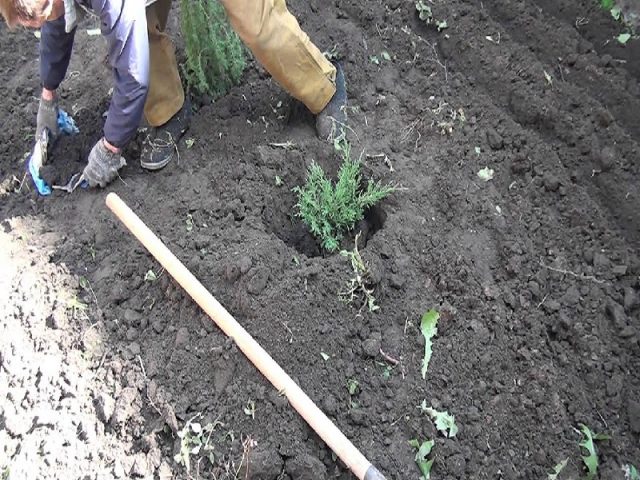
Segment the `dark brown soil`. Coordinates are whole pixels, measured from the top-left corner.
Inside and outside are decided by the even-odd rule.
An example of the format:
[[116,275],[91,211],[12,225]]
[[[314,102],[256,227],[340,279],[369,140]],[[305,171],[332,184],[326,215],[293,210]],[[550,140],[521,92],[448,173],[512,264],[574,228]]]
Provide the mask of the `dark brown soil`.
[[[366,175],[404,186],[361,225],[370,231],[362,255],[371,267],[380,312],[370,313],[338,298],[352,276],[345,257],[323,254],[295,216],[293,187],[303,182],[306,167],[313,159],[334,173],[339,161],[332,148],[315,138],[312,119],[254,63],[240,85],[216,103],[199,103],[189,135],[194,146],[181,145],[180,159],[156,174],[144,173],[137,163],[137,145],[127,151],[129,164],[108,191],[117,192],[141,217],[389,479],[420,478],[408,439],[435,438],[433,479],[543,479],[556,463],[570,458],[562,478],[578,478],[582,471],[576,428],[582,423],[613,438],[599,444],[601,479],[624,479],[623,465],[640,463],[640,171],[640,42],[633,38],[625,48],[612,39],[622,28],[589,0],[434,1],[433,14],[449,23],[443,33],[419,21],[413,1],[294,1],[290,5],[310,37],[327,50],[336,44],[347,74],[354,153],[364,150]],[[0,171],[3,188],[0,213],[9,258],[17,263],[0,328],[39,332],[45,349],[50,337],[64,358],[94,351],[82,342],[88,324],[101,345],[82,395],[96,397],[79,410],[95,418],[93,406],[114,403],[116,412],[85,444],[106,446],[126,476],[189,477],[172,459],[180,442],[169,427],[174,412],[179,427],[199,413],[201,423],[221,422],[213,434],[214,466],[202,456],[193,478],[237,478],[274,479],[352,478],[326,446],[104,207],[105,191],[82,191],[39,198],[24,176],[23,154],[30,148],[38,94],[36,39],[28,32],[9,33],[0,29]],[[75,115],[83,134],[58,146],[60,168],[81,159],[98,137],[110,86],[99,38],[80,36],[69,79],[65,84],[63,106]],[[420,375],[423,341],[419,329],[421,315],[432,307],[442,314],[426,381]],[[423,401],[455,415],[460,431],[454,439],[444,439],[418,407]],[[25,460],[16,452],[41,439],[33,431],[12,430],[6,436],[8,466]],[[65,288],[90,306],[82,319],[52,300]],[[78,454],[75,467],[99,479],[97,465],[116,470],[115,462]],[[42,452],[42,478],[59,478],[73,467]],[[1,333],[0,380],[13,374],[3,363],[16,356]],[[476,175],[485,165],[495,170],[495,179],[485,183]],[[34,297],[49,299],[35,312],[26,308]],[[71,317],[61,324],[51,315],[56,308]],[[350,399],[347,381],[358,381],[359,391]],[[10,410],[0,408],[0,428],[5,428]],[[400,362],[390,369],[379,349]],[[87,375],[79,361],[72,364],[82,379]],[[249,402],[255,403],[255,416],[244,413]],[[75,286],[82,275],[91,289]],[[144,281],[150,268],[160,279]],[[272,145],[291,141],[291,150]],[[17,403],[3,393],[0,402]]]

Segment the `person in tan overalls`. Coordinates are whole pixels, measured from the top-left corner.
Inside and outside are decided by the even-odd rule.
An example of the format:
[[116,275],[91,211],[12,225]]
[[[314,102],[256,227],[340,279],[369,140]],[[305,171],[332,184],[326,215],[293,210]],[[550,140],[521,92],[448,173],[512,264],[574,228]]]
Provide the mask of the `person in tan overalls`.
[[[343,75],[339,65],[335,65],[326,58],[301,29],[295,17],[288,11],[285,0],[220,0],[234,29],[256,58],[280,85],[291,95],[302,102],[312,113],[317,115],[317,128],[319,137],[328,138],[342,130],[346,121],[346,93]],[[155,0],[147,6],[147,21],[149,33],[150,63],[150,77],[149,90],[144,112],[147,122],[154,127],[165,125],[173,118],[185,128],[187,114],[181,111],[185,101],[173,44],[165,30],[172,0]],[[180,129],[168,124],[172,139],[179,138]],[[158,129],[157,134],[160,138],[159,145],[166,145],[167,134]],[[158,152],[158,156],[164,156],[170,152]]]

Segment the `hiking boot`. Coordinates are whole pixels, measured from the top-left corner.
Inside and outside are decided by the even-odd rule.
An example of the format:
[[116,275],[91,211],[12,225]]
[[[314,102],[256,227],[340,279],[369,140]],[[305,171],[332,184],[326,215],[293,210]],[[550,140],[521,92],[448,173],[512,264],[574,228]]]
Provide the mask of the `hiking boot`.
[[147,170],[154,171],[164,168],[177,155],[178,147],[178,143],[190,126],[191,116],[191,105],[186,99],[183,107],[167,122],[163,125],[152,130],[144,141],[140,161],[141,167]]
[[340,64],[336,62],[333,62],[336,69],[336,78],[335,83],[336,87],[336,91],[334,95],[323,111],[318,114],[316,121],[316,130],[317,134],[320,138],[332,141],[344,135],[345,133],[347,118],[346,108],[347,102],[347,94],[344,73]]

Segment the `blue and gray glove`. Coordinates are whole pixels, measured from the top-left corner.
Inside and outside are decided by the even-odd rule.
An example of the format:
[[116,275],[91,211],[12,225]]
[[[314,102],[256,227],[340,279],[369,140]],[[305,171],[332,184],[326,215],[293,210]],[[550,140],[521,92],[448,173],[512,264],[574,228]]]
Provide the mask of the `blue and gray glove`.
[[79,131],[72,117],[66,113],[63,109],[58,108],[56,100],[48,101],[41,99],[37,117],[37,131],[34,149],[27,162],[27,168],[40,195],[46,196],[51,194],[51,187],[40,177],[40,169],[47,163],[49,146],[53,144],[60,133],[67,135],[76,135]]
[[103,139],[100,139],[94,146],[89,154],[88,163],[83,172],[82,178],[87,181],[90,187],[104,187],[118,176],[118,171],[126,165],[126,161],[119,153],[115,153],[109,150],[105,145]]
[[48,100],[41,98],[37,115],[36,139],[41,138],[41,134],[44,129],[49,130],[49,140],[52,141],[58,137],[60,130],[58,121],[59,111],[58,104],[56,99]]

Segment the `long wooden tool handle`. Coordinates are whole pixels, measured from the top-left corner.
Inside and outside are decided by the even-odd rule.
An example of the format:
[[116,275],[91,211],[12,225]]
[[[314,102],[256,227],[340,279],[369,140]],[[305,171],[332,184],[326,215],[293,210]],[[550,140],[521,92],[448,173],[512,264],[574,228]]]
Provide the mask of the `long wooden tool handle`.
[[277,390],[284,393],[290,403],[313,429],[360,480],[385,480],[385,478],[364,456],[317,406],[291,378],[174,255],[129,207],[113,192],[106,196],[106,204],[111,210],[156,259],[226,334],[231,337],[246,356],[256,367],[274,386]]

